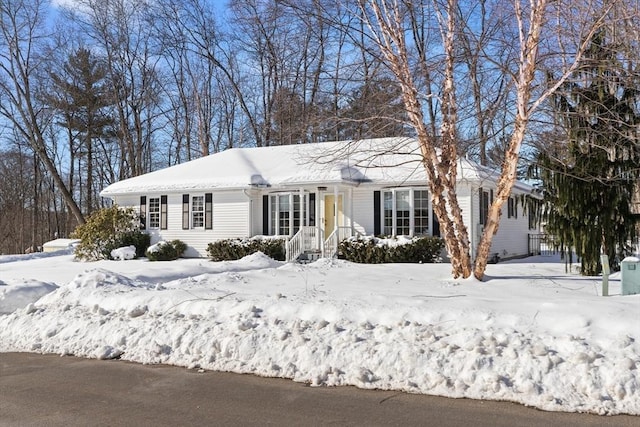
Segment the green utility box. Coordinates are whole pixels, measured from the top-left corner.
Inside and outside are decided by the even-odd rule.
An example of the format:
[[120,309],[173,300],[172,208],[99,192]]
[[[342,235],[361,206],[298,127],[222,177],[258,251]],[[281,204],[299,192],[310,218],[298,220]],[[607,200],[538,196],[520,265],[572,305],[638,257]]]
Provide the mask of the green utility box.
[[621,275],[622,295],[640,294],[640,259],[636,257],[627,257],[621,261]]

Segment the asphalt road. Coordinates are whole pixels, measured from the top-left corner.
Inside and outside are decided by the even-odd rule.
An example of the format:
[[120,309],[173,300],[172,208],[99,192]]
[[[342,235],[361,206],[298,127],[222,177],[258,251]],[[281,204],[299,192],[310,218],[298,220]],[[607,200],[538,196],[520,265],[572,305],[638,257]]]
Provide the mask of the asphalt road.
[[147,366],[119,361],[102,361],[52,355],[0,353],[0,426],[186,426],[263,425],[296,426],[332,425],[339,426],[542,426],[640,426],[640,417],[623,416],[605,417],[592,415],[545,412],[510,403],[443,398],[386,391],[361,390],[353,387],[317,388],[283,379],[273,379],[227,373],[203,372],[168,366]]

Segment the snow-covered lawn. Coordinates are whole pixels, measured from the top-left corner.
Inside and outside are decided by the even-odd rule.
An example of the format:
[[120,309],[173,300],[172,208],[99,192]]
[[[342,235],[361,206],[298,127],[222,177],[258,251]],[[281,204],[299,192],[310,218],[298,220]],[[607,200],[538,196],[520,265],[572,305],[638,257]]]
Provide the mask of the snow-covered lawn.
[[119,358],[142,363],[160,363],[288,378],[316,385],[345,385],[479,399],[510,400],[547,410],[592,412],[602,414],[640,414],[640,295],[621,296],[619,276],[610,276],[610,297],[601,297],[600,278],[587,278],[565,273],[564,264],[555,257],[536,257],[488,266],[486,282],[451,279],[449,265],[360,265],[324,259],[308,265],[282,264],[257,253],[240,261],[214,263],[204,259],[183,259],[171,262],[128,261],[76,262],[70,254],[0,257],[0,350],[66,354],[94,358]]

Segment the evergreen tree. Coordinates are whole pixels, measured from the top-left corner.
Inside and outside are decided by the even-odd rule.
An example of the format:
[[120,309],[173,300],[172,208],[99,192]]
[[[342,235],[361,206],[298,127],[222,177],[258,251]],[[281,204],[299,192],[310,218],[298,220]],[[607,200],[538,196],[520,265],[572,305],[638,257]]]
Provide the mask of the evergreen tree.
[[635,223],[631,208],[632,195],[638,184],[640,157],[638,127],[640,123],[637,64],[625,63],[622,47],[607,37],[604,30],[594,38],[580,68],[554,99],[554,114],[557,120],[557,142],[546,147],[538,156],[537,167],[545,189],[543,219],[546,223],[546,231],[559,239],[561,248],[570,263],[572,248],[580,259],[582,275],[596,275],[601,271],[600,253],[608,254],[611,268],[617,268],[618,258],[628,252],[627,242],[635,236]]
[[63,73],[51,73],[54,91],[46,97],[49,104],[59,111],[63,119],[59,124],[81,136],[81,145],[77,149],[72,147],[72,154],[78,150],[85,159],[86,171],[85,213],[89,214],[95,209],[93,184],[95,159],[94,140],[110,135],[114,120],[106,113],[106,107],[113,105],[113,101],[110,97],[106,66],[98,59],[94,57],[88,49],[80,48],[70,56],[63,66]]
[[402,101],[402,95],[399,87],[393,80],[383,77],[378,78],[371,78],[356,89],[352,91],[348,99],[348,105],[340,112],[343,122],[343,130],[342,139],[358,139],[403,136],[407,135],[405,106]]

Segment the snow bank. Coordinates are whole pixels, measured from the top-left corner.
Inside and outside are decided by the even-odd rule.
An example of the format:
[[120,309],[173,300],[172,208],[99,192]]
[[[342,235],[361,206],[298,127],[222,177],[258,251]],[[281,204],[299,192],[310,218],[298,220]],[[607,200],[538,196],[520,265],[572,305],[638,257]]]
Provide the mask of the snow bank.
[[[537,259],[491,265],[487,282],[450,279],[448,265],[357,265],[335,260],[322,260],[306,265],[278,263],[259,253],[235,262],[210,263],[194,260],[166,263],[150,263],[141,260],[106,264],[81,272],[42,298],[12,313],[0,317],[0,351],[27,351],[64,354],[103,359],[119,358],[142,363],[158,363],[287,378],[317,386],[351,385],[455,397],[513,401],[547,410],[640,415],[640,325],[638,321],[639,295],[621,297],[618,276],[610,276],[610,298],[599,297],[599,279],[567,275],[563,263]],[[28,274],[28,263],[14,263],[15,271],[9,275]],[[91,267],[92,263],[69,264],[70,268]]]
[[51,292],[57,288],[56,285],[35,280],[27,280],[16,283],[6,283],[0,280],[0,315],[7,314],[19,309],[23,308],[36,301],[41,297]]

